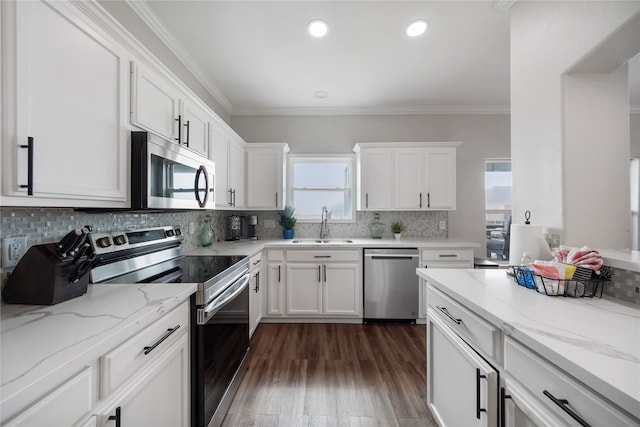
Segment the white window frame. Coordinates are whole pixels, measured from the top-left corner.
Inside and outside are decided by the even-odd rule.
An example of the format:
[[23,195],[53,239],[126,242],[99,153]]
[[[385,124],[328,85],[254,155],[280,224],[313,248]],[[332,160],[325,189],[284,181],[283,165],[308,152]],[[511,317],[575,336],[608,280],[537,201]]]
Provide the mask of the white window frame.
[[[287,200],[294,201],[293,195],[294,191],[293,183],[294,177],[294,165],[297,163],[320,163],[324,162],[329,163],[333,163],[337,161],[342,161],[348,163],[348,187],[343,190],[349,191],[350,201],[349,205],[350,211],[350,218],[346,219],[335,219],[331,218],[327,221],[331,223],[356,223],[356,193],[355,170],[355,154],[304,154],[292,155],[288,155],[287,184]],[[303,223],[321,223],[321,212],[318,212],[317,218],[298,218],[298,222]]]

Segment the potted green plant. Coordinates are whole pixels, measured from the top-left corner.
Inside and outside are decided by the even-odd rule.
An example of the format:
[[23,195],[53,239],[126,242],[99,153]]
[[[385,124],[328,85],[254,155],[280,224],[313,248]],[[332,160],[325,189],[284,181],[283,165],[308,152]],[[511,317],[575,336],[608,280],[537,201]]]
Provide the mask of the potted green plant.
[[295,210],[291,205],[286,205],[284,209],[280,214],[280,222],[279,222],[283,229],[283,239],[294,239],[294,229],[297,221],[295,217]]
[[399,239],[401,238],[401,234],[402,232],[405,228],[402,222],[393,222],[391,226],[391,231],[393,232],[394,236],[395,239]]

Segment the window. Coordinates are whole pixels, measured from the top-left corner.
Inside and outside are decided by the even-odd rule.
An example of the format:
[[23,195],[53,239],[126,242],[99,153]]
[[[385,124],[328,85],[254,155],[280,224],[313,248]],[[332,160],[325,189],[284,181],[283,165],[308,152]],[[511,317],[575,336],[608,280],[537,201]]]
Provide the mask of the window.
[[355,222],[354,211],[353,166],[354,160],[353,156],[298,156],[290,155],[289,160],[288,199],[290,204],[295,208],[298,220],[302,222],[318,222],[321,218],[322,208],[326,206],[329,212],[329,217],[332,222]]
[[511,220],[512,196],[512,185],[511,160],[485,160],[485,212],[486,234],[486,254],[487,258],[504,261],[509,259],[510,228]]

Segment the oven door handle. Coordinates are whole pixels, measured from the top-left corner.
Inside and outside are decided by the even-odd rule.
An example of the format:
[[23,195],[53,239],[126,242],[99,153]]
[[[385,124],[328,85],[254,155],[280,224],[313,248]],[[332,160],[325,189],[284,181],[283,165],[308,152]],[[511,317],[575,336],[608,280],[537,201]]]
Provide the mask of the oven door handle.
[[219,310],[221,308],[238,295],[247,287],[250,280],[251,274],[247,272],[217,298],[203,309],[202,311],[204,315],[204,324],[211,317],[216,314]]

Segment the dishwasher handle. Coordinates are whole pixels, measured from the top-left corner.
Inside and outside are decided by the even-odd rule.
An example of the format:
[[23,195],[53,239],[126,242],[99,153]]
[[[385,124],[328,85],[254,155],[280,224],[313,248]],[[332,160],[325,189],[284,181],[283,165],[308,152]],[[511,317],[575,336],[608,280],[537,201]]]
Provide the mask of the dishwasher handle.
[[368,257],[372,259],[378,259],[382,260],[387,259],[395,259],[393,260],[402,259],[411,259],[418,258],[418,254],[414,255],[398,254],[397,255],[393,254],[377,255],[379,254],[366,254],[363,256]]

